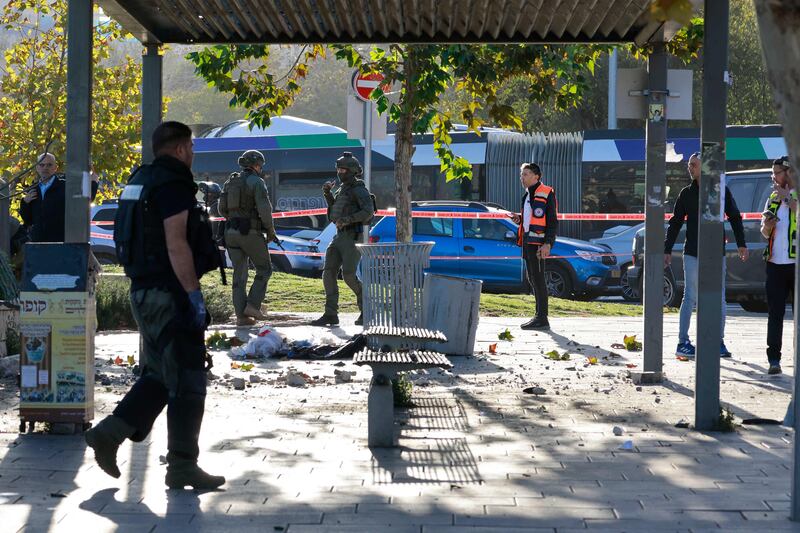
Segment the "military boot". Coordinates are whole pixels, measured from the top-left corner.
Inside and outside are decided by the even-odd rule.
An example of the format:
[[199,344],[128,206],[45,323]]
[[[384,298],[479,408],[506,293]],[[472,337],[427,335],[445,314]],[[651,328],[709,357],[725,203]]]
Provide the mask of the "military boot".
[[94,450],[96,461],[102,470],[114,478],[119,478],[121,474],[116,461],[117,451],[123,441],[134,434],[135,428],[127,424],[122,418],[112,415],[107,417],[94,427],[88,430],[84,435],[86,443]]
[[255,324],[256,322],[254,318],[247,316],[239,316],[236,320],[236,325],[239,326],[251,326]]
[[252,305],[248,303],[244,308],[243,313],[246,317],[250,317],[257,320],[266,320],[267,316],[259,309]]
[[309,325],[316,326],[337,326],[339,323],[338,315],[325,314],[317,319],[311,321]]
[[191,394],[170,399],[167,414],[168,437],[167,472],[164,483],[171,489],[182,489],[188,485],[197,490],[214,490],[225,483],[225,477],[208,474],[197,465],[199,453],[198,439],[203,418],[205,395]]

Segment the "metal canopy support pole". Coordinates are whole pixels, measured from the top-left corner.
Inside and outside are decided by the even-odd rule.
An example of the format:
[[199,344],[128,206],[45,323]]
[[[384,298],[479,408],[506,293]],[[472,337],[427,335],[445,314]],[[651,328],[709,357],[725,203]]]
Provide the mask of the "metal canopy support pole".
[[663,43],[656,45],[648,60],[649,95],[647,100],[646,133],[645,251],[644,258],[644,356],[642,381],[657,382],[662,380],[663,358],[663,303],[664,271],[664,206],[666,163],[666,118],[669,112],[666,108],[667,92],[667,55]]
[[142,101],[141,105],[142,119],[142,163],[151,163],[154,157],[151,144],[151,136],[156,127],[160,124],[163,101],[162,94],[162,73],[163,63],[159,44],[146,44],[143,56],[142,67]]
[[705,0],[705,26],[703,69],[703,103],[701,136],[702,148],[702,167],[699,186],[699,203],[697,335],[695,408],[695,428],[708,431],[717,427],[720,413],[720,354],[722,309],[721,304],[724,292],[724,282],[722,275],[724,257],[722,252],[724,231],[725,149],[727,89],[725,83],[727,63],[729,6],[727,1]]
[[67,76],[66,165],[65,238],[66,242],[89,242],[90,160],[91,138],[92,71],[93,4],[91,0],[69,0],[68,5],[67,39],[68,53]]
[[617,108],[616,103],[617,81],[617,70],[618,64],[617,53],[618,53],[615,47],[609,54],[609,69],[608,92],[608,129],[617,129]]
[[[363,179],[368,190],[370,190],[371,184],[372,156],[373,104],[372,100],[367,100],[364,104],[364,129],[365,139],[364,162],[364,175]],[[362,242],[369,243],[369,225],[364,225],[362,232]]]

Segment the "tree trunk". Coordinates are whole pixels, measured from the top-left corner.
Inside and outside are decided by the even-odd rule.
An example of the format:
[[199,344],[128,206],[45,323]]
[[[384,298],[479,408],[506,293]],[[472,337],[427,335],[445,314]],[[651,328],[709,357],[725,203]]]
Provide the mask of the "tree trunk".
[[396,215],[396,241],[401,242],[412,242],[411,200],[412,184],[411,161],[414,152],[413,137],[414,114],[412,106],[415,96],[416,89],[413,80],[416,74],[413,55],[413,45],[408,45],[406,51],[403,67],[404,75],[404,92],[401,98],[400,105],[404,112],[397,125],[395,136],[395,193]]
[[772,88],[779,121],[783,126],[783,134],[794,168],[800,168],[800,92],[797,87],[800,76],[800,1],[782,2],[771,0],[756,0],[755,5],[762,46],[765,58],[769,82]]

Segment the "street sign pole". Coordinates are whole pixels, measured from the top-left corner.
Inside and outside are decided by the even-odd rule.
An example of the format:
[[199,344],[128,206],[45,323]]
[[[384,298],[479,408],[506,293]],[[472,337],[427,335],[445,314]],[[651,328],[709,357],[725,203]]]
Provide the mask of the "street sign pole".
[[[371,180],[372,147],[373,103],[371,100],[366,100],[364,107],[364,127],[365,137],[364,160],[364,174],[363,179],[368,190],[370,190]],[[369,225],[365,225],[362,232],[363,243],[369,243]]]

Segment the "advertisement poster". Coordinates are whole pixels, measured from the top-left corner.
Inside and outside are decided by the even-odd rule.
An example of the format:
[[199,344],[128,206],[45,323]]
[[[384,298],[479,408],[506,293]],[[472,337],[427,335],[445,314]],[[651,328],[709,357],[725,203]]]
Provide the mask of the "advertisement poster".
[[65,422],[86,422],[93,411],[94,362],[93,349],[87,336],[87,327],[93,327],[94,300],[81,292],[22,292],[20,296],[21,368],[20,417],[40,421]]

